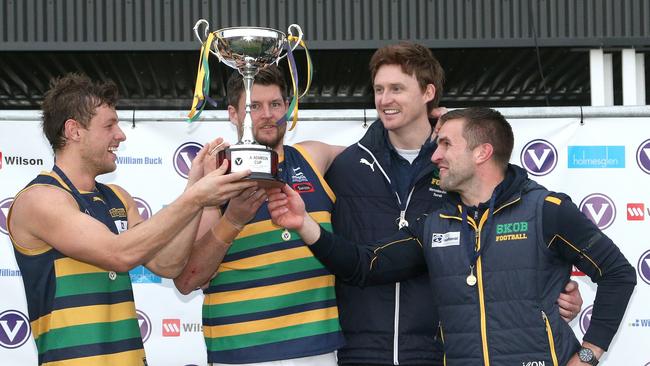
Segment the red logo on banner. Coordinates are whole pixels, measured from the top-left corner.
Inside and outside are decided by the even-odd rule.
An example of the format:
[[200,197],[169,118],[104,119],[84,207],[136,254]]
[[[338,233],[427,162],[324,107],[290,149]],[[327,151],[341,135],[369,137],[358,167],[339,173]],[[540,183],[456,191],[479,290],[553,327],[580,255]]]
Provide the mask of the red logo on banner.
[[574,266],[572,266],[572,271],[571,275],[574,276],[586,276],[586,274],[581,271]]
[[180,319],[163,319],[162,322],[162,336],[165,337],[176,337],[180,336]]
[[645,208],[643,203],[628,203],[627,206],[627,220],[630,221],[640,221],[644,220],[645,213],[644,215]]

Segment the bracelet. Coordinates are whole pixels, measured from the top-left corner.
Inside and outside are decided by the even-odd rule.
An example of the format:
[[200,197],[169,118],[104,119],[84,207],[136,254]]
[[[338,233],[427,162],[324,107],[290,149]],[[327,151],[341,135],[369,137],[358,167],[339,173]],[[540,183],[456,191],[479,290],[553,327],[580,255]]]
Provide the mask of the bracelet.
[[234,223],[224,214],[218,222],[218,223],[211,228],[212,235],[218,240],[226,243],[230,243],[236,238],[243,228],[242,226],[239,226]]

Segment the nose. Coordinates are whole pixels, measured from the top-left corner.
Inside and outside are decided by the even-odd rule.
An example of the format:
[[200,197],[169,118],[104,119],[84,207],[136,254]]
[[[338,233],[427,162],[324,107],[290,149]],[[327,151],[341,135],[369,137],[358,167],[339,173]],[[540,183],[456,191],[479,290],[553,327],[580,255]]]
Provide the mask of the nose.
[[437,165],[442,159],[442,154],[440,146],[438,146],[434,152],[431,158],[431,162]]
[[389,90],[385,89],[387,90],[382,91],[378,96],[379,101],[378,99],[380,105],[385,105],[389,104],[393,101],[393,97]]
[[120,125],[116,125],[117,129],[116,140],[119,140],[117,141],[121,142],[126,140],[126,136],[123,131],[119,126]]
[[262,116],[265,118],[271,118],[272,116],[272,112],[271,107],[267,104],[266,104],[262,106]]

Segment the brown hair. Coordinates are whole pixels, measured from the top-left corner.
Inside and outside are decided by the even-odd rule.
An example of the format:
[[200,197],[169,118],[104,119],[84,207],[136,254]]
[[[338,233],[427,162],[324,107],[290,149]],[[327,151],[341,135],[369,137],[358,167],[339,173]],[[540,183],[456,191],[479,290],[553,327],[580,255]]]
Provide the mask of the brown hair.
[[45,93],[42,105],[42,129],[51,146],[55,152],[65,146],[64,126],[67,119],[74,119],[84,127],[88,127],[90,120],[94,117],[96,108],[104,105],[114,108],[118,98],[118,91],[116,85],[111,81],[101,83],[93,81],[85,75],[75,73],[71,73],[64,76],[51,80],[49,90]]
[[514,136],[511,126],[499,111],[485,107],[472,107],[470,108],[453,110],[443,115],[440,119],[441,125],[450,120],[455,119],[460,119],[464,120],[463,135],[467,142],[469,149],[473,149],[483,143],[488,143],[492,145],[493,149],[493,159],[500,165],[505,168],[510,160],[514,143]]
[[400,42],[400,43],[379,48],[373,55],[370,61],[370,67],[371,75],[373,82],[380,67],[384,65],[399,65],[404,73],[410,75],[414,75],[417,80],[422,91],[426,90],[427,84],[433,84],[435,88],[435,96],[427,105],[428,113],[438,106],[443,91],[444,71],[439,62],[428,48],[418,44],[410,42]]
[[[265,85],[265,86],[272,85],[277,85],[280,89],[283,100],[287,100],[287,85],[283,74],[279,67],[274,65],[270,65],[260,70],[254,79],[254,84]],[[239,72],[235,71],[228,79],[226,88],[227,100],[227,104],[237,108],[241,96],[244,92],[244,85],[243,78]]]

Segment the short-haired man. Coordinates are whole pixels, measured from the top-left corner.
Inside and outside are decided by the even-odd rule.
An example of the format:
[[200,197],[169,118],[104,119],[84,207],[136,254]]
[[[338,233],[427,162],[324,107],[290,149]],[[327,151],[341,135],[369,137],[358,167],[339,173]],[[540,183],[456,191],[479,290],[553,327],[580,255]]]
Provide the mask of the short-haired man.
[[[436,147],[435,139],[431,139],[436,120],[430,118],[444,113],[444,108],[437,108],[442,95],[444,72],[439,62],[426,47],[409,41],[381,47],[372,56],[370,63],[375,105],[379,117],[359,142],[349,147],[334,160],[326,176],[327,180],[337,197],[332,214],[333,229],[336,234],[356,242],[365,243],[392,235],[402,227],[414,223],[417,217],[438,208],[445,193],[439,186],[438,169],[430,159]],[[341,322],[347,345],[338,352],[339,364],[346,365],[420,365],[442,364],[442,351],[436,332],[438,320],[433,308],[434,302],[427,275],[423,274],[397,283],[361,288],[347,282],[345,277],[337,277],[336,286]],[[581,300],[576,289],[572,295],[562,293],[557,301],[567,310],[562,310],[566,316],[572,318],[579,312]],[[573,281],[568,288],[575,287]]]
[[[353,283],[368,284],[397,280],[428,271],[436,308],[439,315],[439,331],[444,344],[446,365],[509,365],[535,362],[556,365],[595,365],[612,340],[621,321],[636,282],[636,273],[615,244],[578,210],[566,194],[550,192],[529,178],[522,168],[509,164],[514,139],[511,127],[499,112],[486,108],[469,108],[448,113],[442,117],[437,148],[431,159],[440,168],[440,187],[448,192],[439,208],[387,240],[380,240],[369,246],[360,246],[322,231],[304,212],[300,198],[285,187],[282,192],[276,191],[269,195],[269,209],[276,224],[297,230],[318,258],[333,272]],[[583,339],[582,348],[572,331],[562,319],[555,301],[569,278],[572,264],[590,276],[598,285],[590,326]],[[503,229],[517,226],[516,233],[504,233]]]
[[[155,273],[165,277],[175,277],[183,267],[194,241],[203,206],[219,205],[255,183],[239,181],[250,172],[223,175],[226,165],[203,177],[202,164],[193,165],[185,193],[144,223],[133,199],[121,186],[96,183],[96,177],[116,169],[116,151],[126,137],[119,127],[115,106],[117,99],[117,87],[112,83],[95,83],[85,76],[72,74],[53,81],[43,101],[43,131],[55,153],[55,164],[52,172],[41,173],[16,196],[8,216],[8,228],[24,283],[32,331],[38,351],[38,364],[67,364],[142,365],[146,362],[134,305],[129,270],[142,263]],[[203,149],[196,158],[199,163],[205,157],[207,149]]]
[[[230,221],[236,228],[229,237],[222,236],[197,243],[187,265],[175,283],[180,292],[187,293],[210,280],[209,285],[204,289],[203,328],[209,361],[212,365],[242,364],[296,366],[303,365],[337,365],[334,351],[344,344],[339,322],[334,289],[334,278],[311,253],[296,234],[272,224],[266,205],[264,190],[248,190],[230,201],[223,215],[215,214],[212,222]],[[308,210],[320,224],[330,227],[330,213],[334,197],[322,174],[342,147],[311,141],[289,146],[283,144],[287,123],[280,122],[287,112],[288,105],[286,83],[282,73],[275,65],[259,71],[254,80],[251,96],[251,115],[253,122],[253,134],[256,141],[275,150],[279,157],[279,177],[301,193]],[[228,111],[232,123],[236,125],[241,137],[245,108],[245,99],[242,77],[234,72],[227,83]]]

